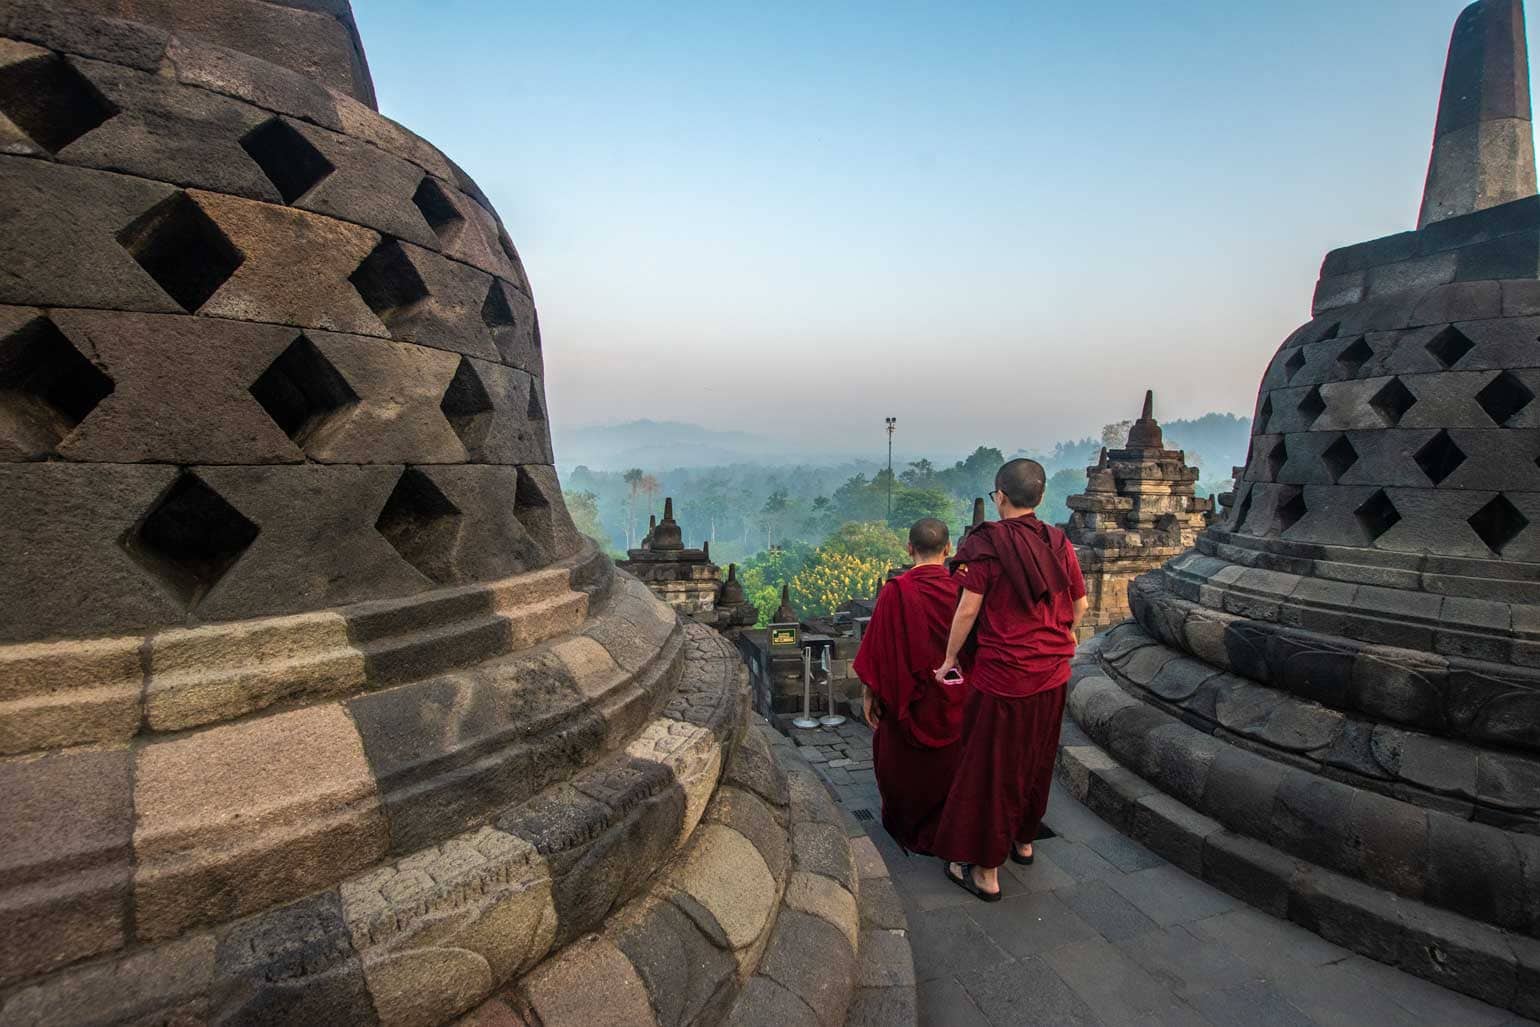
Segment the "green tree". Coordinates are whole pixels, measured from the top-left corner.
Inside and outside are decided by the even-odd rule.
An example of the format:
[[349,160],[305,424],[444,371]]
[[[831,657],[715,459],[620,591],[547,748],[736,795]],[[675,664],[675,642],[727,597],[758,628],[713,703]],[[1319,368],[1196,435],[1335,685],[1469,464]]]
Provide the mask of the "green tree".
[[884,562],[886,568],[905,566],[909,563],[906,540],[881,521],[843,523],[816,551],[820,554],[849,556],[859,560]]
[[894,498],[893,513],[888,523],[894,531],[906,537],[908,529],[921,518],[932,517],[939,519],[951,526],[956,514],[956,504],[952,496],[940,488],[906,488],[896,491]]
[[565,497],[568,510],[578,531],[583,534],[600,541],[602,547],[606,539],[606,534],[600,525],[598,498],[593,491],[568,492]]
[[852,599],[874,597],[884,581],[889,568],[886,561],[820,549],[818,557],[792,579],[789,590],[793,606],[801,616],[829,616]]
[[1038,508],[1038,515],[1040,519],[1053,524],[1062,524],[1068,521],[1070,513],[1067,503],[1068,497],[1083,492],[1086,484],[1085,472],[1066,467],[1051,475],[1045,484],[1044,497]]

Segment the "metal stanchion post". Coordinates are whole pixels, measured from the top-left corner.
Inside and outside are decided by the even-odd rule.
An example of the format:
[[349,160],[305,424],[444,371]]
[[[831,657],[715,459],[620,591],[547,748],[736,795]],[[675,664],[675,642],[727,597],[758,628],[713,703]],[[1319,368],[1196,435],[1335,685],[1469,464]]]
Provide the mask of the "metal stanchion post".
[[792,724],[799,728],[817,728],[821,722],[811,716],[811,650],[804,646],[803,655],[804,699],[802,715],[793,719]]
[[819,719],[819,723],[825,727],[833,727],[843,724],[847,719],[843,716],[835,713],[835,702],[833,682],[830,661],[830,648],[826,646],[822,649],[821,662],[821,668],[825,674],[828,685],[828,714]]

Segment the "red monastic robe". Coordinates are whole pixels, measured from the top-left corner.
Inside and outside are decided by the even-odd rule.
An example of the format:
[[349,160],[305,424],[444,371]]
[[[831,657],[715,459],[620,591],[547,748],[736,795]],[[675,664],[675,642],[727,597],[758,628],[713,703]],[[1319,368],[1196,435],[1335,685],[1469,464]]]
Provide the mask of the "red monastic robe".
[[1076,649],[1072,630],[1074,602],[1086,593],[1074,548],[1059,530],[1030,516],[987,524],[969,534],[953,563],[963,588],[983,596],[963,728],[963,742],[947,800],[932,839],[931,853],[947,860],[995,868],[1005,861],[1014,842],[1033,842],[1046,810],[1064,703],[1069,659]]
[[881,797],[883,826],[906,850],[929,853],[932,835],[950,786],[958,752],[965,688],[941,686],[932,675],[944,658],[947,637],[958,600],[959,585],[942,565],[919,565],[884,586],[852,667],[857,677],[876,694],[884,710],[873,739],[874,769]]

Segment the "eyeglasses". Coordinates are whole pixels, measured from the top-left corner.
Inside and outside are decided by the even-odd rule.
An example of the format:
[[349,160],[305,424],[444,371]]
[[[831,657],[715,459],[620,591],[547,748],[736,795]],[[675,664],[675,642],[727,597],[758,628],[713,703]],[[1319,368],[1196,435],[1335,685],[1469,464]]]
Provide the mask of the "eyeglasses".
[[995,489],[988,493],[989,498],[993,501],[995,497],[1004,495],[1003,490]]

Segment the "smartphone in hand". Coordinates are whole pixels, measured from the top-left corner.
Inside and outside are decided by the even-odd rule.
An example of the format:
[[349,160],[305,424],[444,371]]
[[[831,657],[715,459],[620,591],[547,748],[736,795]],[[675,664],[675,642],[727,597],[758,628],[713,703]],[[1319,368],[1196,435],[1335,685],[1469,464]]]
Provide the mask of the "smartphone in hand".
[[940,679],[943,684],[954,686],[963,684],[965,679],[960,669],[954,666]]

